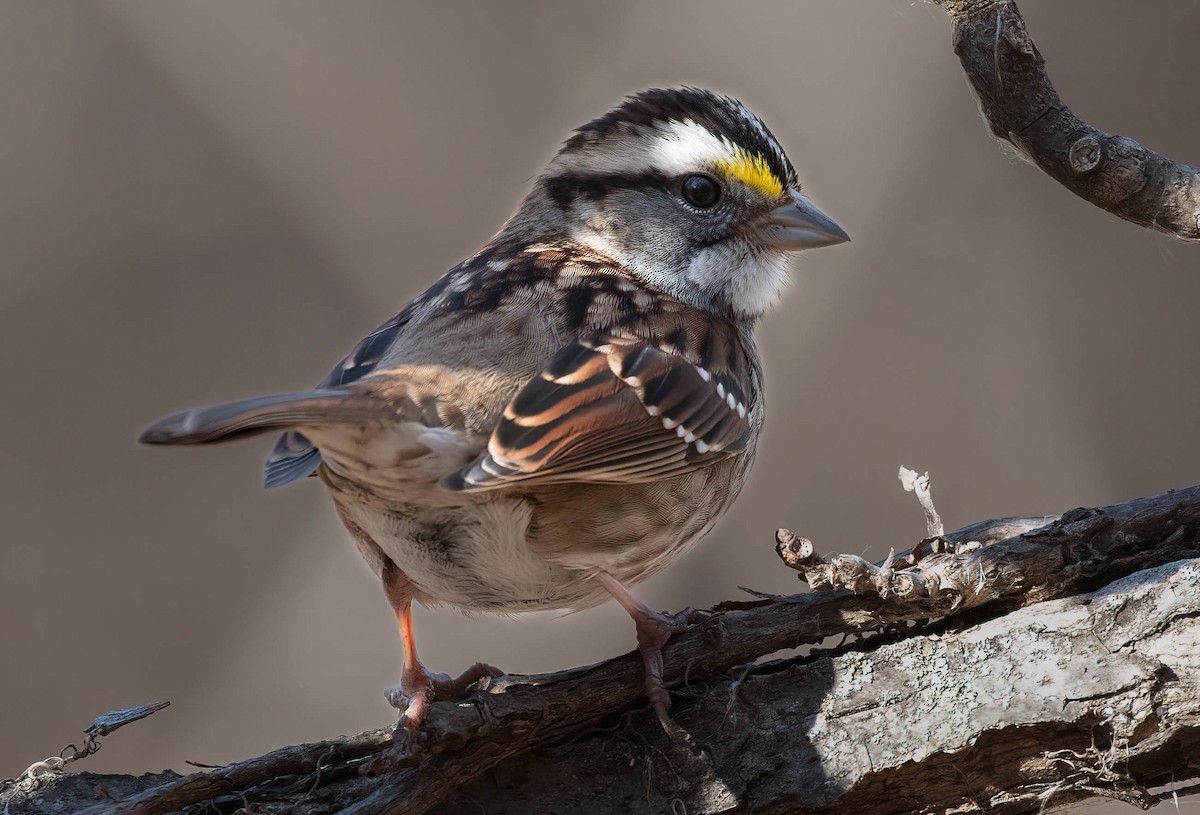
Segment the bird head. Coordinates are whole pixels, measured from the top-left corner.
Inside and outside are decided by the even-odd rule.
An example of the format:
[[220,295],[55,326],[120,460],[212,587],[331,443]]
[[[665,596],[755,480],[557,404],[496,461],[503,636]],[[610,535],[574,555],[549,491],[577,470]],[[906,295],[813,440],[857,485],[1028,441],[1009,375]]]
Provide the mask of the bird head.
[[742,319],[755,319],[774,303],[787,280],[787,261],[789,253],[848,241],[846,233],[801,193],[796,173],[779,142],[756,115],[735,99],[698,89],[651,89],[630,97],[608,113],[578,128],[549,164],[513,224],[552,224],[564,237],[612,258],[646,283],[702,308]]

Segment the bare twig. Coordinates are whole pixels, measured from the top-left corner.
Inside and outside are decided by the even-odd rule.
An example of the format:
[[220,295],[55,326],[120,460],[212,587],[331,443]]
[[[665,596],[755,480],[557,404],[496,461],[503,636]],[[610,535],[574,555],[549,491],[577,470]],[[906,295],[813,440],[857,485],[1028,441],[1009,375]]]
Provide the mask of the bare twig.
[[944,534],[944,527],[941,519],[933,503],[931,495],[931,484],[928,473],[921,475],[901,465],[899,472],[899,478],[904,489],[914,493],[925,515],[927,530],[927,538],[941,538]]
[[53,773],[62,771],[67,764],[80,760],[97,752],[102,746],[98,739],[109,734],[126,725],[145,718],[169,706],[170,702],[159,702],[110,711],[95,718],[92,725],[84,731],[85,737],[82,747],[70,744],[63,748],[58,755],[45,758],[30,765],[15,779],[6,779],[0,782],[0,793],[11,789],[27,794],[37,789],[43,779]]
[[[1014,0],[932,0],[949,14],[953,25],[953,45],[993,135],[1012,146],[1060,184],[1091,203],[1123,219],[1188,240],[1200,240],[1200,170],[1158,154],[1130,138],[1106,133],[1077,118],[1065,105],[1046,74],[1044,61],[1030,36]],[[1180,89],[1180,93],[1192,93],[1191,85]]]

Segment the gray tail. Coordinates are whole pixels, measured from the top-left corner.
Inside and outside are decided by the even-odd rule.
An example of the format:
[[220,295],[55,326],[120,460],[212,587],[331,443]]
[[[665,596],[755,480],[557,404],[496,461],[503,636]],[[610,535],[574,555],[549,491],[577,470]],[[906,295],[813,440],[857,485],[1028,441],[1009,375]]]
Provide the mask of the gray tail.
[[318,390],[307,392],[275,395],[255,398],[180,412],[160,420],[144,431],[139,438],[141,443],[162,445],[203,444],[231,440],[270,431],[303,427],[343,424],[357,424],[379,418],[386,413],[386,406],[380,400],[366,395],[340,390]]

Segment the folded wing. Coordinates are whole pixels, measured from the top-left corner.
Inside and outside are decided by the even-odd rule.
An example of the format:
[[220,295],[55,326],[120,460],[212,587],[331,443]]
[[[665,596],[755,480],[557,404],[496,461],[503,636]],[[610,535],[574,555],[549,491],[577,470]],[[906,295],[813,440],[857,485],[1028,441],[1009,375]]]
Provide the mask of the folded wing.
[[714,373],[666,345],[632,337],[608,336],[592,341],[579,341],[564,347],[509,403],[484,452],[475,462],[443,481],[449,489],[480,492],[526,481],[647,482],[685,473],[746,450],[750,435],[747,400],[750,386],[730,372]]

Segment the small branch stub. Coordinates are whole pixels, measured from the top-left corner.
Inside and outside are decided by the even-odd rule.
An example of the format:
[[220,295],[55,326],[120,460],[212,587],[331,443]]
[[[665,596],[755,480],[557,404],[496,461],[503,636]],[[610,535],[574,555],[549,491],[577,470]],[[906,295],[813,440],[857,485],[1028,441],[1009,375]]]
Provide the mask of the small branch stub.
[[931,484],[928,474],[920,475],[902,465],[899,471],[899,478],[905,491],[914,493],[925,515],[927,528],[927,535],[931,538],[941,538],[944,534],[944,527],[941,519],[934,506],[931,495]]
[[1098,140],[1091,136],[1086,136],[1079,139],[1070,147],[1070,163],[1073,170],[1079,174],[1089,173],[1099,165],[1101,154],[1101,146]]

